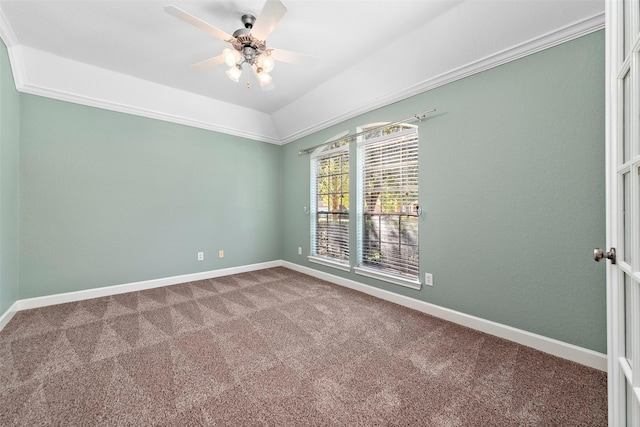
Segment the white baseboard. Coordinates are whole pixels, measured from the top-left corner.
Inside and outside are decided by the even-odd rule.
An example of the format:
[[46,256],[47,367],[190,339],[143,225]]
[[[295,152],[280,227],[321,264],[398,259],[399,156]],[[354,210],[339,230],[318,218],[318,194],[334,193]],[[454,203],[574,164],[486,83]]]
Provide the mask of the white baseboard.
[[18,310],[18,302],[14,302],[4,313],[0,314],[0,331],[2,330],[11,319]]
[[285,261],[277,260],[268,262],[230,268],[183,275],[124,284],[26,299],[16,301],[7,311],[0,316],[0,331],[6,325],[17,311],[136,291],[200,280],[282,266],[329,282],[365,293],[454,323],[496,336],[581,364],[603,371],[607,371],[607,356],[601,353],[519,329],[442,307],[327,273]]
[[65,303],[107,296],[143,290],[218,277],[264,269],[282,266],[282,261],[273,261],[236,267],[182,275],[118,285],[109,286],[91,289],[18,300],[12,307],[16,306],[16,311],[29,309]]
[[584,365],[607,372],[607,355],[547,337],[470,315],[381,289],[286,261],[282,261],[282,266],[323,280],[368,294],[445,320],[508,340]]

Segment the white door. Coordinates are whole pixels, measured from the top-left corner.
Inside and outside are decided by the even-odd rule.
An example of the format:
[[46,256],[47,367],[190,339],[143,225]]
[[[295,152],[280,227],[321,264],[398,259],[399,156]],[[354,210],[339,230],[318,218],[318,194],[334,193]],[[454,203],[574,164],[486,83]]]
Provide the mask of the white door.
[[[609,378],[609,426],[640,426],[640,145],[639,141],[640,127],[640,0],[606,0],[607,63],[607,139],[606,143],[607,169],[607,248],[604,255],[610,258],[607,265],[608,374]],[[614,259],[612,247],[618,251]]]

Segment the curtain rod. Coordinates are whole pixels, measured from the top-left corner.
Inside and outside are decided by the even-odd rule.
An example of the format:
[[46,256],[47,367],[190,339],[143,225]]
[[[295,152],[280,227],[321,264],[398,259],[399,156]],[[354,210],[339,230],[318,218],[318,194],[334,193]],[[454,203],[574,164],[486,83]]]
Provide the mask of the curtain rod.
[[411,121],[417,120],[422,121],[426,116],[426,115],[436,111],[436,107],[431,109],[423,112],[409,117],[404,119],[372,128],[366,130],[352,135],[347,135],[343,137],[328,141],[299,151],[299,155],[306,154],[310,153],[316,149],[323,146],[347,139],[351,140],[367,133],[383,128]]

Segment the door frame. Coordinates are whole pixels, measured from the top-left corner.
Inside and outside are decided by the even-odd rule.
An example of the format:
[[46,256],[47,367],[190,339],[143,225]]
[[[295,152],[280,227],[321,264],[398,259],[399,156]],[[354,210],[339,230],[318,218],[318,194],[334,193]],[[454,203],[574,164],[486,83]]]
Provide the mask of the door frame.
[[[605,1],[605,8],[605,115],[605,164],[606,198],[606,242],[605,251],[617,243],[617,221],[612,220],[617,216],[617,188],[616,181],[611,176],[615,173],[617,138],[617,116],[618,112],[616,84],[617,80],[618,42],[619,36],[613,33],[619,29],[614,19],[618,11],[614,1]],[[620,323],[619,319],[621,311],[618,307],[614,307],[614,302],[619,302],[617,270],[611,264],[606,262],[607,337],[608,408],[608,425],[613,426],[620,425],[621,383],[621,377],[617,360],[618,355],[617,348],[620,341],[619,333],[620,329]]]
[[[639,51],[640,9],[639,0],[606,0],[605,5],[605,34],[606,44],[605,67],[606,83],[605,148],[606,200],[606,248],[617,248],[620,255],[618,264],[606,263],[608,383],[608,406],[609,426],[625,426],[630,416],[634,426],[640,425],[640,333],[640,277],[638,273],[640,261],[640,177],[635,172],[640,165],[637,159],[640,148],[639,136],[640,130],[640,57]],[[629,158],[636,162],[628,165],[630,186],[626,189],[629,193],[630,207],[626,225],[629,232],[629,250],[631,258],[625,267],[620,266],[627,257],[624,253],[625,238],[622,234],[624,230],[624,207],[619,203],[624,203],[623,186],[619,159],[622,155],[620,138],[624,137],[624,126],[622,115],[625,111],[622,82],[620,78],[629,68],[629,91],[630,95],[628,128],[630,149]],[[627,27],[631,29],[631,40],[636,40],[631,48],[628,62],[624,63],[625,55],[624,39]],[[632,370],[626,360],[628,353],[625,328],[628,322],[632,325],[631,338]],[[624,268],[630,281],[630,293],[625,293]],[[625,4],[629,4],[629,20],[624,23]],[[627,376],[631,377],[631,396],[627,396]],[[625,299],[629,300],[631,318],[627,318]],[[635,403],[627,408],[629,399]]]

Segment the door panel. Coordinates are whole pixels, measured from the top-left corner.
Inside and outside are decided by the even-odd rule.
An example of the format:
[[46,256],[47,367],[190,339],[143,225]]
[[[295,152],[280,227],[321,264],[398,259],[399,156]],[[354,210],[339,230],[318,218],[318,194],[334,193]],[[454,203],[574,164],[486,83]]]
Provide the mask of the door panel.
[[607,248],[618,248],[618,263],[607,262],[608,357],[609,393],[609,424],[613,426],[640,426],[640,174],[640,74],[639,70],[640,58],[640,13],[639,0],[614,1],[606,1],[607,61],[607,208]]

